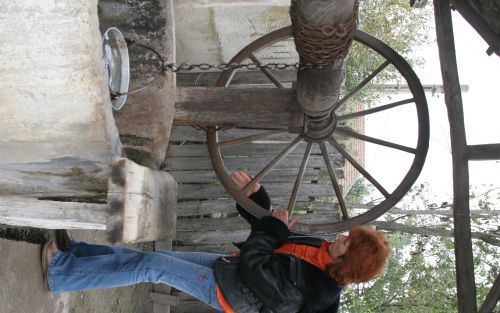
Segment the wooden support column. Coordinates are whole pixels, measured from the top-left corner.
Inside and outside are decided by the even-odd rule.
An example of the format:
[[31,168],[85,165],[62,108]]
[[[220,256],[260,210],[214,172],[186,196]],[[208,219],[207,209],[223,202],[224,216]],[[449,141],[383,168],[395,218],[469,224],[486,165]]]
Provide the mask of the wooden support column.
[[102,58],[102,42],[98,27],[97,10],[97,1],[58,1],[44,2],[29,0],[20,2],[2,2],[0,25],[1,56],[0,75],[0,196],[14,196],[30,198],[71,198],[86,199],[90,202],[105,199],[109,166],[113,155],[121,155],[121,147],[111,107]]
[[[116,157],[111,164],[111,175],[109,179],[108,198],[108,204],[40,200],[17,197],[0,197],[0,224],[25,227],[34,227],[48,229],[93,229],[106,230],[109,242],[138,242],[142,241],[167,240],[174,237],[176,227],[177,183],[171,175],[166,172],[153,170],[139,165],[128,159]],[[171,241],[163,244],[168,244],[158,248],[167,249],[171,246]]]
[[458,309],[459,313],[472,313],[477,312],[476,299],[476,288],[474,274],[474,266],[472,250],[469,199],[469,178],[466,137],[463,108],[456,59],[450,4],[448,0],[434,0],[434,4],[437,39],[439,49],[440,61],[445,93],[445,102],[447,107],[450,129],[453,170],[453,190],[454,228],[457,289]]
[[[129,94],[126,103],[122,109],[114,113],[120,136],[127,157],[139,164],[153,168],[159,168],[164,160],[169,141],[174,111],[175,86],[176,82],[174,73],[168,72],[146,87],[135,93]],[[99,17],[101,32],[110,27],[118,27],[125,37],[156,50],[167,63],[175,63],[175,30],[173,0],[133,1],[109,0],[100,0],[99,5]],[[156,55],[150,51],[137,45],[128,45],[131,70],[131,78],[130,91],[141,88],[156,78],[161,71],[161,63]]]
[[171,175],[166,172],[156,171],[139,165],[130,160],[123,158],[115,158],[111,164],[112,170],[108,190],[108,204],[111,212],[107,220],[106,232],[110,242],[133,242],[150,241],[171,238],[175,235],[176,219],[177,184]]
[[[302,63],[327,66],[324,68],[300,68],[297,74],[297,97],[299,106],[305,114],[317,117],[329,114],[339,100],[341,85],[344,77],[343,72],[343,59],[349,47],[347,43],[352,41],[352,37],[355,27],[349,28],[351,24],[355,26],[357,21],[353,16],[357,7],[354,0],[337,0],[333,1],[315,0],[292,0],[292,6],[290,10],[294,40]],[[333,40],[335,44],[324,44]],[[310,29],[316,29],[313,34]],[[322,53],[317,52],[323,49]],[[311,38],[319,38],[314,40]]]

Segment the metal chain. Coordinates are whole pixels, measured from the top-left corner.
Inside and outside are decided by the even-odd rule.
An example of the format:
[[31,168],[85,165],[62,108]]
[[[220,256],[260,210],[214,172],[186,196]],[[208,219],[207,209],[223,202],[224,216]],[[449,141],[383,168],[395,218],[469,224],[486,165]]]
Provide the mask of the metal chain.
[[259,69],[280,70],[286,70],[291,68],[296,69],[324,68],[329,68],[334,65],[303,64],[301,63],[268,63],[264,64],[256,63],[247,63],[243,64],[233,63],[227,63],[213,64],[203,63],[197,64],[183,63],[179,64],[173,63],[169,63],[164,65],[164,70],[173,72],[188,71],[198,70],[205,71],[213,70],[214,69],[223,71],[233,69],[240,69],[255,70]]
[[152,52],[157,55],[161,63],[161,69],[157,76],[139,88],[128,92],[118,92],[110,89],[110,93],[112,100],[116,99],[121,96],[138,92],[142,90],[150,85],[167,72],[173,72],[173,73],[197,70],[203,71],[218,70],[222,71],[234,69],[260,70],[264,69],[269,70],[286,70],[292,68],[297,70],[308,69],[314,69],[331,68],[334,64],[326,65],[307,63],[268,63],[264,64],[258,63],[247,63],[243,64],[233,63],[226,63],[214,64],[202,63],[198,64],[182,63],[178,64],[174,63],[166,63],[159,52],[149,46],[141,44],[129,38],[125,38],[125,42],[118,40],[115,41],[111,40],[107,41],[107,44],[116,44],[118,47],[135,46],[141,47]]

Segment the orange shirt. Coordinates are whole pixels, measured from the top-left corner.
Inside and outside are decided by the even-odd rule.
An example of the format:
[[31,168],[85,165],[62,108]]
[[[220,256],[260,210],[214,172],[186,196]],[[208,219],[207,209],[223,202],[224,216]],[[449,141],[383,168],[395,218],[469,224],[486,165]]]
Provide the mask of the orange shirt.
[[279,248],[273,251],[277,253],[292,255],[313,265],[325,271],[327,266],[328,265],[334,262],[328,252],[328,250],[331,244],[330,242],[324,242],[319,248],[311,246],[298,244],[288,243]]

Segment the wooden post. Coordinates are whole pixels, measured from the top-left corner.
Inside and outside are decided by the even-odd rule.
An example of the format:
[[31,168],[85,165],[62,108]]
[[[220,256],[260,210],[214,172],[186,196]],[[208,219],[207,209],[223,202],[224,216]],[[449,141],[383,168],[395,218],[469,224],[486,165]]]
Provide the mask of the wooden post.
[[470,313],[477,312],[476,299],[476,290],[472,249],[469,204],[469,179],[467,149],[462,100],[457,67],[450,5],[449,1],[439,0],[434,0],[434,5],[437,37],[443,81],[445,92],[445,102],[447,106],[451,140],[453,171],[453,198],[455,250],[458,308],[460,313]]
[[3,2],[0,38],[2,45],[2,61],[0,67],[0,195],[33,198],[68,199],[73,198],[84,199],[93,202],[105,199],[109,170],[108,166],[113,156],[121,154],[121,146],[112,112],[102,57],[102,42],[98,27],[97,12],[97,1],[53,1],[49,3],[32,0],[26,0],[21,3]]
[[27,227],[34,227],[48,229],[93,229],[106,230],[109,242],[133,242],[171,239],[175,234],[177,198],[177,183],[170,174],[141,166],[128,159],[116,157],[111,164],[111,175],[109,179],[108,196],[108,204],[38,200],[18,197],[10,197],[0,198],[0,224]]
[[[174,102],[176,81],[175,73],[169,72],[163,74],[152,83],[147,85],[161,73],[161,63],[157,55],[138,45],[128,45],[131,70],[131,80],[130,91],[145,87],[139,91],[128,95],[127,101],[122,109],[114,113],[121,140],[127,157],[139,164],[153,168],[159,168],[164,160],[169,141],[174,112]],[[110,27],[118,27],[125,37],[155,50],[160,54],[166,63],[175,63],[175,30],[173,0],[133,1],[109,0],[100,0],[99,5],[99,17],[101,32]]]
[[112,172],[109,180],[108,193],[108,204],[111,212],[107,220],[106,232],[110,242],[131,242],[150,241],[171,238],[175,235],[177,192],[177,183],[169,173],[152,170],[139,165],[130,160],[123,158],[115,158],[111,164]]
[[[358,10],[354,0],[337,0],[333,1],[317,0],[292,0],[292,26],[295,42],[301,59],[301,63],[317,65],[329,65],[325,68],[300,68],[297,74],[297,99],[300,107],[305,114],[315,117],[328,115],[340,97],[340,88],[344,77],[343,70],[343,55],[336,56],[331,59],[330,53],[336,49],[340,52],[345,51],[348,47],[340,47],[333,44],[322,46],[323,42],[333,41],[343,45],[340,40],[335,40],[331,38],[350,38],[355,28],[349,29],[348,25],[353,19],[354,10]],[[324,36],[325,40],[310,40],[317,36]],[[310,35],[312,29],[316,29],[315,36]],[[302,41],[307,41],[307,45],[301,46]],[[318,46],[310,47],[311,43]],[[321,54],[321,49],[325,50]],[[320,58],[325,55],[325,59]]]

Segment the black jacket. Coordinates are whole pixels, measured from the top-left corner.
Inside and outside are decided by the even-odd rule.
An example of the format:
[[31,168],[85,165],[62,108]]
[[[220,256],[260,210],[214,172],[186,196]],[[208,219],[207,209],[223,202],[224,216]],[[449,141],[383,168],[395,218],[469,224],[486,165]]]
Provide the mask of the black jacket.
[[[219,258],[215,264],[215,273],[218,284],[225,298],[236,313],[334,313],[338,311],[341,289],[324,271],[309,263],[293,256],[273,253],[273,251],[288,242],[320,246],[323,240],[319,238],[293,235],[284,223],[272,217],[266,217],[259,220],[250,215],[250,219],[243,213],[252,226],[252,230],[247,240],[242,244],[240,256]],[[261,205],[269,203],[267,194],[263,188],[252,196],[253,200]]]

